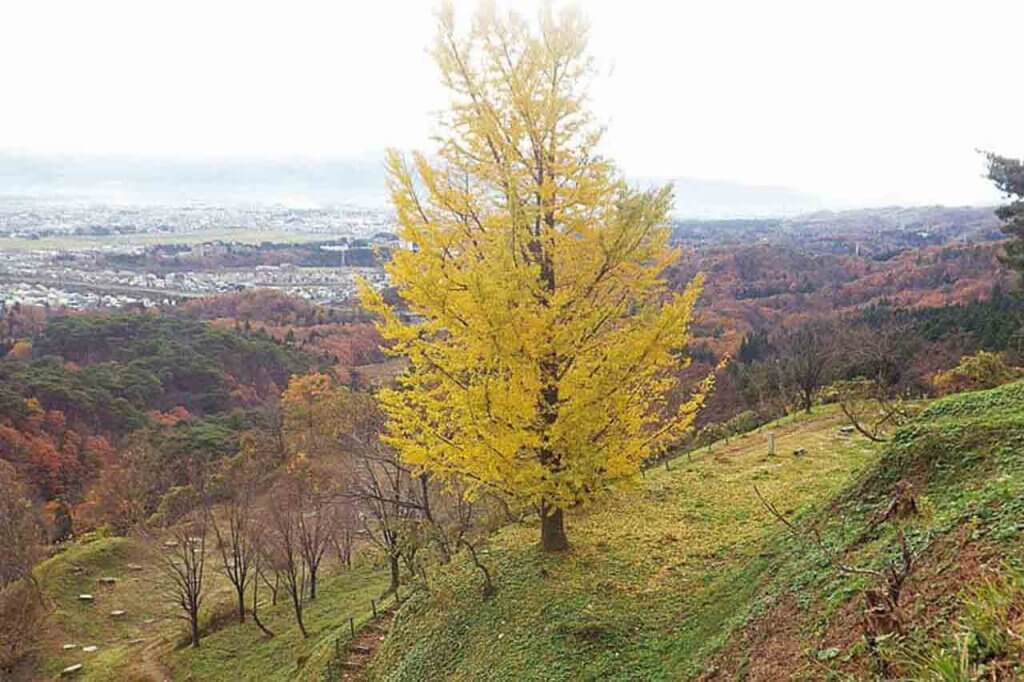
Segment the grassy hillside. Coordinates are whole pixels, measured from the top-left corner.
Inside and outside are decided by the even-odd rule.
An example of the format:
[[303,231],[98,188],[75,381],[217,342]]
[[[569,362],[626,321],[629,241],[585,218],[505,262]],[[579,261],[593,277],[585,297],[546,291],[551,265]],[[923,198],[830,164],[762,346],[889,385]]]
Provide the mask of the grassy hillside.
[[[861,575],[845,575],[828,562],[822,550],[787,537],[786,545],[794,549],[791,559],[778,563],[776,578],[759,597],[745,625],[713,662],[709,678],[722,680],[831,679],[869,679],[873,677],[931,680],[1016,680],[1024,678],[1024,581],[1020,570],[1024,568],[1024,382],[992,390],[953,396],[934,402],[914,423],[900,431],[875,467],[814,521],[822,530],[823,541],[849,566],[879,569],[896,560],[898,534],[902,528],[914,557],[914,567],[901,592],[899,614],[903,632],[881,638],[873,654],[863,639],[864,589],[878,587],[878,580]],[[900,480],[913,484],[919,511],[902,521],[878,522]]]
[[276,634],[273,638],[265,638],[254,624],[238,625],[233,623],[204,638],[199,649],[179,649],[168,659],[175,680],[250,682],[294,681],[315,682],[319,680],[335,651],[335,641],[346,642],[349,637],[349,618],[353,618],[356,629],[360,627],[371,617],[370,599],[379,599],[388,583],[385,573],[368,565],[351,571],[328,577],[318,590],[317,600],[306,604],[304,619],[310,637],[304,640],[297,629],[283,590],[277,607],[267,607],[260,619]]
[[[400,610],[366,674],[374,680],[859,680],[863,679],[1010,680],[1024,677],[1024,401],[1024,382],[989,391],[954,396],[935,402],[884,447],[841,433],[842,417],[831,408],[786,419],[650,472],[597,508],[570,517],[571,554],[551,557],[538,552],[535,524],[510,525],[492,537],[480,555],[496,577],[497,595],[484,599],[479,575],[464,555],[430,577],[430,590],[417,589]],[[252,625],[227,624],[206,636],[199,651],[177,648],[182,629],[156,598],[156,571],[133,540],[107,538],[76,546],[40,566],[39,577],[55,607],[55,634],[46,642],[44,676],[82,660],[87,680],[334,680],[338,674],[325,674],[338,642],[347,640],[349,618],[365,623],[370,600],[383,590],[386,578],[370,566],[327,578],[317,602],[308,607],[309,640],[299,638],[286,603],[265,609],[265,619],[278,636],[268,640]],[[897,631],[878,637],[871,648],[864,639],[865,591],[881,586],[871,574],[899,558],[899,533],[904,533],[914,565],[901,590]],[[884,517],[896,490],[909,484],[918,510],[901,519]],[[790,533],[762,507],[753,491],[755,485],[801,533]],[[212,593],[208,618],[231,605],[226,585],[217,582]],[[62,651],[63,643],[100,645],[98,652]],[[775,432],[777,455],[767,455],[767,431]],[[93,592],[95,605],[77,603],[79,592]],[[99,585],[99,576],[119,577],[114,587]],[[109,618],[112,608],[129,611],[124,620]]]
[[[709,655],[742,620],[752,600],[770,579],[770,570],[783,551],[769,539],[778,535],[774,522],[762,511],[752,489],[755,483],[784,509],[798,513],[820,506],[876,461],[876,449],[859,439],[847,439],[837,432],[842,420],[833,411],[776,423],[777,455],[768,457],[764,430],[692,457],[674,460],[672,471],[658,470],[592,512],[570,516],[569,531],[574,550],[566,557],[543,556],[538,550],[534,524],[507,528],[494,538],[483,558],[496,572],[499,593],[489,601],[481,598],[479,578],[464,561],[434,579],[430,593],[421,592],[403,607],[370,672],[373,678],[388,680],[665,679],[697,675]],[[799,458],[791,453],[798,447],[807,449]]]
[[[134,539],[110,537],[79,543],[40,565],[36,573],[48,601],[53,608],[41,654],[37,678],[52,679],[66,666],[82,662],[84,669],[75,679],[97,682],[166,680],[227,681],[318,680],[335,649],[335,639],[347,640],[350,617],[359,628],[370,617],[370,598],[378,598],[387,585],[386,573],[370,565],[327,576],[321,584],[317,601],[306,604],[305,621],[310,637],[304,641],[299,635],[283,590],[278,605],[261,607],[261,618],[277,635],[271,639],[265,638],[251,621],[241,626],[233,621],[234,598],[228,581],[214,571],[207,572],[208,589],[202,623],[207,632],[198,650],[183,647],[186,629],[163,591],[163,578],[153,555]],[[83,593],[93,594],[94,601],[88,604],[77,599]],[[101,583],[103,576],[118,579],[112,586]],[[127,611],[121,618],[110,617],[113,610]],[[97,646],[97,651],[84,652],[86,646]],[[76,648],[64,650],[65,644],[73,644]]]
[[[151,664],[148,652],[154,638],[164,638],[173,626],[172,613],[163,606],[165,600],[153,595],[157,572],[140,545],[124,538],[88,538],[40,565],[35,573],[53,610],[46,631],[47,637],[43,644],[41,674],[50,679],[67,666],[80,663],[85,665],[81,679],[92,680],[147,679],[142,671]],[[115,585],[104,585],[99,581],[103,577],[117,578]],[[93,594],[94,602],[82,602],[77,597],[82,594]],[[127,614],[120,618],[112,618],[110,612],[123,609]],[[82,652],[83,647],[98,647],[95,652]],[[131,570],[128,566],[141,566],[142,570]],[[73,649],[65,651],[63,645],[74,645]]]
[[[499,594],[488,600],[481,598],[478,577],[461,561],[403,607],[370,672],[376,680],[673,679],[759,680],[930,679],[1021,679],[1024,673],[1019,636],[1024,630],[1024,579],[1013,577],[1024,556],[1024,389],[1023,383],[937,401],[884,448],[839,435],[840,417],[828,410],[775,424],[779,455],[766,457],[764,430],[654,473],[598,509],[571,518],[572,554],[553,558],[537,552],[533,526],[511,527],[495,536],[485,556],[497,575]],[[899,558],[899,530],[904,531],[914,563],[899,600],[899,631],[877,637],[873,651],[864,643],[865,591],[882,585],[866,571],[881,570]],[[898,484],[912,486],[918,510],[902,520],[884,518]],[[755,484],[802,533],[792,534],[761,507],[752,490]],[[821,531],[822,545],[811,540],[811,526]],[[808,449],[800,458],[791,453],[796,446]]]

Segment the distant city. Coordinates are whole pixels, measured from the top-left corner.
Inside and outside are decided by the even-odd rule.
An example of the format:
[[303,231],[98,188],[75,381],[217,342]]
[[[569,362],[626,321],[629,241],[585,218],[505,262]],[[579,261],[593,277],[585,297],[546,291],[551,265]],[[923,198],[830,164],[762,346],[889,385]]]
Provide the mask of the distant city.
[[[273,288],[324,306],[351,308],[357,275],[380,287],[388,285],[382,264],[398,244],[393,214],[386,201],[383,154],[353,160],[227,161],[205,162],[103,157],[47,156],[0,153],[0,301],[73,309],[166,305],[187,299],[255,288]],[[998,223],[990,208],[883,208],[832,213],[821,209],[840,203],[781,187],[757,187],[728,182],[675,178],[675,240],[685,247],[700,250],[769,243],[819,254],[889,258],[909,248],[999,239]],[[635,178],[641,186],[662,184],[665,179]]]
[[351,302],[357,274],[382,287],[387,282],[378,256],[396,245],[391,214],[384,209],[348,205],[306,209],[271,206],[150,205],[124,206],[83,202],[10,198],[0,201],[0,300],[9,304],[16,302],[74,309],[169,304],[179,300],[257,287],[278,289],[320,304],[343,305]]

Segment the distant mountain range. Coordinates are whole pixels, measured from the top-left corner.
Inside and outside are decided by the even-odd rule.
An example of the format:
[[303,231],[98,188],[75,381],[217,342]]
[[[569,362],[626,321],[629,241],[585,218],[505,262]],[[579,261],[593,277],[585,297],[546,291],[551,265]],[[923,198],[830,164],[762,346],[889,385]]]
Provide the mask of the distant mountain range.
[[[197,203],[223,205],[255,204],[313,208],[337,204],[356,204],[368,207],[387,206],[383,154],[355,159],[257,159],[195,160],[55,155],[48,156],[0,152],[0,199],[14,196],[69,201],[123,204],[180,204]],[[632,177],[632,181],[643,187],[673,182],[675,190],[677,218],[700,219],[791,217],[820,211],[855,208],[837,200],[784,187],[749,185],[730,181],[687,178]]]
[[711,219],[679,218],[674,221],[674,240],[690,246],[733,249],[764,245],[789,248],[805,254],[862,255],[881,260],[891,258],[905,251],[932,246],[986,242],[1005,238],[993,207],[933,206],[902,207],[894,206],[836,211],[820,211],[782,218],[753,218]]
[[238,159],[207,161],[170,159],[166,160],[119,157],[40,156],[0,154],[0,196],[28,196],[41,199],[74,200],[104,203],[142,204],[282,204],[297,207],[315,207],[333,204],[385,205],[383,160],[309,160],[295,159],[274,161]]
[[851,207],[841,202],[817,195],[779,186],[749,185],[730,181],[678,177],[674,178],[638,178],[634,180],[641,186],[652,186],[670,182],[674,185],[675,201],[675,215],[680,218],[709,219],[788,217],[829,209],[837,210]]

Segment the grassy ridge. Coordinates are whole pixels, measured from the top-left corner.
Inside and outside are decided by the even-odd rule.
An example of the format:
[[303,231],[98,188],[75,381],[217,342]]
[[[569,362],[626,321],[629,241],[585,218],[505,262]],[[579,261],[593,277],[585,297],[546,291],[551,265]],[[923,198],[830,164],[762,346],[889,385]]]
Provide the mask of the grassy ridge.
[[303,639],[296,626],[283,588],[277,607],[266,607],[260,618],[277,636],[267,639],[252,622],[244,625],[232,624],[204,638],[199,649],[183,649],[174,653],[169,660],[174,680],[286,681],[317,682],[335,650],[335,640],[345,641],[349,635],[349,618],[353,618],[357,628],[368,620],[371,614],[370,600],[379,598],[389,582],[383,572],[371,566],[362,566],[351,571],[326,578],[318,590],[317,600],[306,604],[304,619],[310,638]]
[[[989,391],[954,396],[935,402],[884,447],[838,434],[843,418],[831,408],[786,419],[658,470],[616,492],[606,504],[569,517],[572,554],[552,557],[538,552],[535,524],[513,525],[497,533],[480,554],[497,578],[498,594],[484,600],[479,575],[464,556],[430,575],[430,589],[416,591],[399,612],[367,674],[376,680],[712,680],[871,680],[884,664],[892,678],[929,679],[927,671],[965,659],[970,672],[1001,680],[1024,679],[1024,650],[991,643],[1007,622],[1024,632],[1024,580],[1010,588],[1014,571],[1024,569],[1024,382]],[[156,613],[151,568],[125,575],[124,567],[142,555],[130,539],[105,539],[73,548],[41,566],[39,576],[55,603],[59,637],[48,644],[47,675],[82,656],[60,651],[61,640],[104,645],[87,664],[86,680],[156,679],[163,673],[177,680],[320,680],[338,639],[347,637],[349,616],[365,622],[370,599],[379,595],[387,580],[372,566],[330,577],[306,613],[311,638],[300,639],[286,603],[265,610],[265,618],[279,636],[265,640],[253,624],[229,625],[207,636],[200,650],[173,650],[180,626],[161,619],[147,632],[140,619]],[[877,585],[871,576],[842,574],[828,558],[833,552],[849,565],[879,570],[897,555],[899,530],[905,532],[916,561],[900,602],[905,634],[884,639],[878,652],[869,652],[861,635],[863,591]],[[753,493],[754,484],[796,525],[816,525],[828,550],[787,532],[763,510]],[[900,481],[912,483],[920,512],[900,522],[878,522]],[[100,574],[128,577],[105,594],[95,581]],[[105,616],[110,608],[128,608],[127,621],[112,621]],[[98,594],[93,607],[74,602],[79,591]],[[766,431],[776,433],[777,455],[766,455]],[[211,601],[231,604],[222,584]],[[139,647],[126,643],[142,631],[147,643]]]
[[[335,639],[347,637],[351,617],[358,627],[370,618],[370,598],[378,598],[388,583],[384,572],[369,564],[323,578],[317,600],[306,605],[305,621],[311,637],[301,639],[283,589],[276,607],[269,604],[269,591],[262,592],[261,618],[278,636],[266,639],[249,619],[243,626],[233,621],[234,595],[228,581],[215,570],[216,557],[211,556],[206,576],[207,588],[201,625],[209,631],[198,650],[181,647],[185,636],[184,624],[163,589],[164,582],[154,556],[140,542],[124,537],[103,537],[76,544],[37,567],[36,575],[52,608],[40,657],[39,678],[54,678],[65,667],[80,662],[86,666],[76,679],[98,682],[165,679],[206,681],[229,680],[317,680],[335,650]],[[78,594],[91,593],[96,600],[91,604],[78,601]],[[99,578],[108,576],[118,578],[113,587],[101,584]],[[111,610],[126,610],[123,618],[111,618]],[[82,646],[99,646],[96,652],[82,652]],[[65,652],[63,644],[77,644],[77,648]]]
[[[903,588],[899,609],[904,631],[883,639],[876,655],[869,651],[861,634],[864,589],[878,587],[878,580],[836,571],[819,548],[793,538],[783,539],[793,557],[775,566],[775,578],[759,597],[759,605],[717,660],[717,679],[870,679],[883,673],[892,678],[969,680],[975,674],[993,675],[984,679],[1020,679],[1024,674],[1024,651],[998,656],[980,651],[977,624],[970,616],[979,588],[1003,581],[1024,565],[1024,382],[988,391],[953,396],[934,402],[913,423],[899,431],[876,465],[816,520],[826,543],[850,566],[879,569],[897,558],[899,530],[905,532],[916,566]],[[920,512],[902,521],[878,523],[898,481],[912,483]],[[958,677],[933,677],[928,662],[954,652],[957,660],[963,652],[958,642],[973,642],[966,652],[969,663]],[[1016,607],[1008,606],[1007,612],[1024,607],[1024,594]],[[786,629],[773,626],[786,621]]]
[[[764,429],[694,457],[692,462],[676,459],[673,470],[651,472],[633,488],[620,491],[606,504],[569,519],[573,551],[568,557],[545,557],[537,549],[534,526],[507,527],[492,540],[484,559],[495,568],[500,592],[492,599],[482,600],[478,578],[464,560],[433,579],[430,592],[420,592],[402,609],[371,670],[372,677],[385,680],[668,679],[699,673],[704,660],[737,624],[767,575],[774,554],[769,540],[779,533],[752,493],[754,483],[786,510],[796,513],[813,508],[834,495],[875,461],[875,448],[861,440],[841,438],[836,431],[842,420],[830,409],[811,417],[801,416],[775,425],[778,455],[767,457]],[[792,450],[805,447],[807,454],[796,458]]]
[[[648,477],[601,507],[571,519],[572,555],[551,558],[536,551],[534,527],[510,527],[492,539],[486,557],[497,575],[498,595],[482,600],[479,579],[465,562],[457,562],[404,607],[370,671],[377,680],[659,680],[678,679],[759,680],[968,679],[1024,680],[1024,648],[1005,632],[1024,632],[1024,576],[1024,527],[1024,382],[993,390],[954,396],[933,403],[883,447],[837,436],[841,419],[830,409],[776,423],[779,455],[766,457],[764,429]],[[914,554],[914,569],[903,588],[898,614],[903,630],[881,638],[873,652],[863,638],[864,592],[882,586],[876,577],[839,571],[830,556],[855,567],[879,570],[898,558],[901,530]],[[818,527],[824,545],[786,532],[759,505],[751,490],[754,485],[800,528]],[[919,511],[903,520],[881,520],[899,482],[912,484]],[[796,446],[808,449],[802,458],[790,454]]]
[[[41,674],[51,678],[67,666],[78,663],[86,665],[80,679],[93,681],[110,680],[145,679],[131,670],[137,667],[132,660],[144,646],[129,643],[141,637],[148,642],[163,641],[176,627],[164,600],[157,592],[158,570],[140,544],[126,538],[88,538],[41,564],[35,572],[52,610],[43,646]],[[102,585],[99,579],[106,576],[115,577],[118,581],[114,586]],[[78,600],[79,594],[93,594],[94,603],[86,603]],[[126,616],[116,619],[110,616],[111,610],[126,610]],[[81,651],[84,646],[98,646],[98,651],[91,653]],[[128,571],[129,564],[143,566],[141,571]],[[77,648],[65,652],[63,644],[75,644]]]

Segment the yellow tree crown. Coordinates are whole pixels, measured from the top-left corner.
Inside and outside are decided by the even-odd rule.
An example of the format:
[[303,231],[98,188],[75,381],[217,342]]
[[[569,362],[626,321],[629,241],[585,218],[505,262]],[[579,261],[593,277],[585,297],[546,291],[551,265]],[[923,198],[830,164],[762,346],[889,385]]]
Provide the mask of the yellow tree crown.
[[502,18],[485,7],[466,34],[457,33],[450,9],[442,12],[434,54],[451,97],[451,108],[442,118],[436,156],[388,154],[389,188],[402,239],[411,247],[395,253],[386,270],[413,317],[401,316],[364,282],[360,292],[365,305],[380,316],[378,326],[393,353],[407,357],[410,365],[396,387],[378,393],[388,417],[388,440],[408,463],[442,478],[458,477],[473,491],[483,488],[502,492],[522,502],[564,508],[590,499],[615,481],[635,473],[643,459],[676,440],[690,426],[712,382],[710,377],[689,402],[669,408],[667,398],[683,366],[691,313],[701,287],[700,276],[681,292],[670,291],[661,274],[680,254],[668,246],[671,187],[642,192],[630,188],[597,149],[601,133],[586,108],[585,84],[592,67],[585,54],[586,27],[579,13],[543,11],[536,31],[514,13]]

